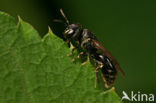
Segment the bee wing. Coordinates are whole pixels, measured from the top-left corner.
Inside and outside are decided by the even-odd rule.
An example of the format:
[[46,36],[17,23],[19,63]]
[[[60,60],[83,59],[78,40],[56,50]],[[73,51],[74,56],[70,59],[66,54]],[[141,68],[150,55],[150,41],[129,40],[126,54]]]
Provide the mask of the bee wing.
[[113,63],[116,69],[120,71],[123,76],[125,76],[125,74],[121,68],[118,62],[117,61],[112,55],[103,45],[103,43],[102,45],[99,41],[95,40],[92,39],[93,43],[92,41],[93,44],[96,48],[101,50],[104,54],[106,56],[111,60],[112,60]]

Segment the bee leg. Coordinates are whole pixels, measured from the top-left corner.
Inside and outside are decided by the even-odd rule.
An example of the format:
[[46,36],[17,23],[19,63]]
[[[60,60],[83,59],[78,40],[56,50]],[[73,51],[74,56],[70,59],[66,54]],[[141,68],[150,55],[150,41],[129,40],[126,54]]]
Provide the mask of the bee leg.
[[73,62],[77,59],[81,58],[81,57],[84,53],[85,52],[80,52],[77,57],[72,59],[72,63]]
[[72,47],[72,51],[69,55],[68,53],[67,56],[72,56],[74,51],[76,50],[75,46],[73,49]]
[[89,56],[87,56],[87,60],[80,65],[84,65],[87,64],[90,59],[89,60]]
[[84,54],[86,58],[87,56],[87,60],[80,65],[84,65],[87,64],[90,60],[89,55],[85,52],[83,52],[83,56]]
[[81,57],[84,53],[85,52],[80,52],[78,56],[77,57],[77,58],[81,58]]
[[72,56],[74,52],[77,48],[78,47],[73,46],[72,43],[67,40],[69,45],[70,45],[71,53],[69,54],[66,55],[68,56]]
[[94,67],[95,71],[95,83],[94,87],[96,88],[98,80],[98,72],[100,68],[99,66],[98,68],[96,63]]
[[75,62],[76,59],[74,57],[72,60],[72,63]]
[[80,65],[84,65],[88,62],[84,62]]

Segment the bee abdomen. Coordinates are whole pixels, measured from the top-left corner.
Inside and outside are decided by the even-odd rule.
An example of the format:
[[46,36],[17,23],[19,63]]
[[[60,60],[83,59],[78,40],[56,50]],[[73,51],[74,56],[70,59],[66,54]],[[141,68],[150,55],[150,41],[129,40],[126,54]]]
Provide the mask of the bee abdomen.
[[104,65],[101,69],[104,81],[105,81],[106,85],[106,87],[108,87],[112,85],[113,85],[114,82],[116,78],[117,72],[117,71],[114,66],[109,60],[107,57],[108,60],[106,61],[105,61]]

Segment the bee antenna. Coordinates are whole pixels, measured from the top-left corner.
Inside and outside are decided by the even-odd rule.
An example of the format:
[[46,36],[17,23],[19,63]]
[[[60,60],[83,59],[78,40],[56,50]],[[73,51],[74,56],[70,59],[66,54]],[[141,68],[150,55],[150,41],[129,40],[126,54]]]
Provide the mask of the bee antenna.
[[61,7],[60,11],[65,20],[67,24],[68,26],[69,24],[69,22],[67,18],[62,9]]
[[62,23],[63,23],[65,22],[59,19],[53,19],[53,22]]

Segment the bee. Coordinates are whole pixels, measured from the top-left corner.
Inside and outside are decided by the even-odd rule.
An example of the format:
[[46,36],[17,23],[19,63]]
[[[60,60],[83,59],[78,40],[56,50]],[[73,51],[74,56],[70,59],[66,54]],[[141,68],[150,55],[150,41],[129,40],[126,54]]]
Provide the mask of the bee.
[[[84,51],[79,54],[83,54],[85,53],[89,56],[94,60],[95,66],[96,80],[97,82],[97,73],[100,69],[101,70],[102,76],[105,83],[105,87],[107,88],[113,85],[116,78],[117,72],[117,70],[120,71],[123,76],[125,75],[121,68],[119,64],[109,51],[104,47],[102,43],[98,41],[97,37],[91,32],[87,29],[83,29],[81,25],[76,23],[70,24],[67,18],[62,9],[60,9],[60,11],[62,15],[65,20],[66,28],[63,33],[63,34],[67,41],[73,44],[75,48],[74,47],[72,51],[73,51],[77,48],[82,48],[83,50]],[[95,82],[95,86],[96,88],[96,84]]]

